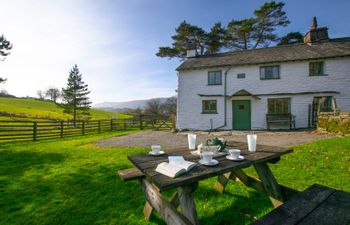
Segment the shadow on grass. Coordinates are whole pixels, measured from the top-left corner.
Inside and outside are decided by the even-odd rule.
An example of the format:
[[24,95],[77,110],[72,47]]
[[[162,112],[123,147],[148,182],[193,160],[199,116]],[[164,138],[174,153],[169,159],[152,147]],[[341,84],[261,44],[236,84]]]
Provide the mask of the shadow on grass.
[[[238,225],[245,224],[249,224],[268,212],[272,209],[272,205],[267,195],[256,191],[243,185],[238,183],[230,182],[226,188],[226,191],[222,193],[217,192],[213,187],[215,178],[200,182],[198,189],[194,193],[195,201],[200,224],[207,225],[226,225],[233,224]],[[152,214],[151,221],[157,224],[165,224],[159,216],[158,214]],[[163,194],[169,198],[174,191],[168,191]]]
[[0,175],[9,175],[13,178],[14,177],[22,176],[25,172],[32,168],[41,169],[49,165],[59,163],[63,161],[65,157],[61,154],[53,153],[47,153],[25,152],[19,152],[6,150],[4,151],[0,151]]
[[[151,221],[147,222],[143,220],[143,206],[145,202],[145,198],[137,181],[122,182],[116,175],[117,170],[130,167],[127,160],[116,163],[111,161],[94,161],[82,159],[78,162],[65,160],[63,155],[52,153],[19,152],[4,151],[0,153],[0,224],[165,224],[156,213],[151,217]],[[246,215],[256,216],[269,209],[271,205],[266,195],[255,192],[236,184],[230,183],[227,188],[227,192],[221,194],[216,192],[212,187],[214,178],[201,183],[194,195],[201,224],[242,224],[252,222]]]
[[45,154],[25,152],[18,152],[4,151],[0,153],[0,224],[155,224],[144,222],[142,214],[144,199],[139,183],[135,181],[125,183],[116,177],[116,170],[120,167],[127,167],[127,164],[105,164],[93,163],[87,166],[72,166],[70,162],[65,162],[62,155],[49,153]]
[[271,203],[267,195],[262,193],[256,192],[255,190],[248,188],[241,184],[230,182],[223,193],[217,192],[213,187],[211,184],[200,187],[195,194],[195,199],[197,204],[197,208],[201,215],[199,219],[201,224],[214,225],[221,224],[219,225],[238,224],[251,224],[255,219],[271,209]]
[[30,214],[30,208],[35,205],[37,195],[44,196],[52,190],[52,189],[48,183],[43,181],[37,171],[44,171],[48,169],[53,165],[63,162],[65,157],[63,155],[54,153],[19,152],[15,151],[5,150],[0,152],[0,224],[6,223],[6,221],[10,224],[15,224],[18,218],[23,216],[22,212],[27,210]]

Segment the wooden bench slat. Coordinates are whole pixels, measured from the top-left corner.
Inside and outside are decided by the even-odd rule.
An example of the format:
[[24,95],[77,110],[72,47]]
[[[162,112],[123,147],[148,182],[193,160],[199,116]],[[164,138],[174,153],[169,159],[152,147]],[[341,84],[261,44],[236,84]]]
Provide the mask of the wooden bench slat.
[[137,179],[141,178],[145,176],[139,169],[135,168],[130,168],[128,169],[120,170],[117,172],[119,177],[124,181],[134,180]]
[[295,120],[293,115],[289,113],[285,113],[287,114],[266,114],[266,118],[267,128],[270,129],[270,125],[273,124],[288,124],[290,127],[290,129],[295,128]]
[[303,192],[296,194],[294,197],[284,204],[280,206],[254,223],[254,225],[277,225],[281,224],[288,225],[296,224],[300,221],[310,213],[321,204],[332,194],[337,190],[315,184],[317,185],[313,185]]
[[350,194],[340,191],[336,191],[325,201],[316,209],[311,213],[303,220],[297,224],[304,225],[311,225],[315,224],[315,221],[319,221],[318,224],[323,225],[346,225],[350,224]]

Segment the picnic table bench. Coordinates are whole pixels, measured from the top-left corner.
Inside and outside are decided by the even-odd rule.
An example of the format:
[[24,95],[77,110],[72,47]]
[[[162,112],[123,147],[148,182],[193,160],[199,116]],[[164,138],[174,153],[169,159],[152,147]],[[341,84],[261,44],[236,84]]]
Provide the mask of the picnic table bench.
[[298,224],[299,225],[313,224],[322,225],[350,225],[350,193],[348,193],[320,185],[314,184],[306,190],[294,196],[288,201],[253,223],[253,225],[279,225],[283,224],[294,225]]
[[[146,199],[144,210],[145,219],[149,219],[153,210],[157,211],[167,224],[199,224],[193,193],[197,189],[199,181],[204,180],[211,177],[218,176],[217,181],[213,187],[220,192],[223,192],[229,181],[238,179],[247,186],[253,188],[258,191],[266,193],[276,207],[288,200],[293,195],[298,192],[297,191],[278,184],[269,168],[268,163],[277,163],[281,156],[292,152],[292,150],[283,148],[259,145],[257,147],[257,152],[248,152],[246,143],[237,142],[233,142],[228,145],[241,150],[245,160],[240,162],[231,161],[222,156],[214,158],[219,161],[218,165],[211,167],[199,165],[188,172],[176,178],[171,178],[156,172],[155,169],[159,163],[168,161],[168,156],[179,155],[183,156],[186,160],[196,162],[200,159],[198,156],[191,154],[187,148],[183,148],[166,151],[166,154],[158,156],[153,156],[145,154],[128,155],[129,160],[136,166],[137,170],[133,169],[124,173],[120,173],[125,180],[136,179],[140,180],[141,186]],[[253,166],[259,177],[259,179],[247,175],[242,169]],[[171,189],[176,189],[174,195],[169,199],[162,195],[163,192]],[[182,209],[179,212],[178,208]]]
[[285,113],[287,114],[266,114],[267,129],[270,130],[272,124],[273,125],[277,124],[282,125],[288,125],[290,129],[295,129],[295,116],[289,113]]

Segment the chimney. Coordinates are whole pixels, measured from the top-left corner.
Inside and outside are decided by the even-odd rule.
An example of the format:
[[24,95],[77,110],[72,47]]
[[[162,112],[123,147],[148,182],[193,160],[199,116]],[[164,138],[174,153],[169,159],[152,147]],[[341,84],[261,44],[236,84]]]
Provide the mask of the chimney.
[[186,58],[196,57],[197,55],[196,45],[192,43],[190,43],[187,45]]
[[317,21],[316,17],[313,17],[311,29],[313,30],[317,29]]
[[327,41],[329,40],[328,33],[328,28],[326,27],[319,27],[318,29],[317,21],[316,17],[313,17],[311,29],[304,35],[304,43],[309,44],[317,43]]

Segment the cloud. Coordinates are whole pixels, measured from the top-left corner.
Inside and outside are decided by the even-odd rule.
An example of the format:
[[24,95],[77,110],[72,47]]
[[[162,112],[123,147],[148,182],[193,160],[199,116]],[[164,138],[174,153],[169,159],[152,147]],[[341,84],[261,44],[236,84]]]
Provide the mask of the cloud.
[[167,72],[158,69],[156,65],[152,67],[150,58],[154,57],[152,43],[146,39],[141,41],[131,37],[130,30],[122,20],[122,15],[107,14],[101,13],[101,8],[99,4],[93,1],[19,1],[15,0],[2,3],[2,12],[0,16],[0,26],[4,34],[14,45],[12,52],[5,61],[0,63],[0,74],[9,79],[2,87],[12,94],[20,96],[35,96],[37,90],[42,90],[49,86],[65,87],[69,71],[74,64],[78,64],[83,75],[83,79],[88,84],[91,91],[91,99],[95,102],[108,100],[112,101],[169,95],[173,88],[166,89],[170,85],[164,85],[159,77]]

